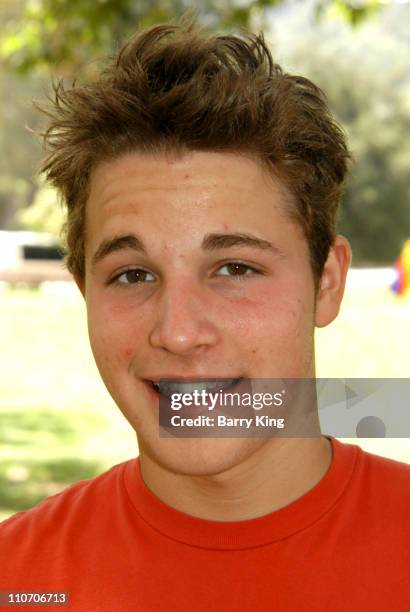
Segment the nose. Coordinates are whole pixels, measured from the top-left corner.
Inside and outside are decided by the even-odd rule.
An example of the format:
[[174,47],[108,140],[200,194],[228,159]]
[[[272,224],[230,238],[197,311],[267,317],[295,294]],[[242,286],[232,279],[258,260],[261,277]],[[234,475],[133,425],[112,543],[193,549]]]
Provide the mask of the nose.
[[190,356],[205,350],[218,342],[219,336],[217,327],[211,319],[212,312],[207,303],[204,292],[191,282],[176,282],[165,285],[160,296],[158,296],[157,310],[150,338],[151,346],[163,349],[170,353],[182,356]]

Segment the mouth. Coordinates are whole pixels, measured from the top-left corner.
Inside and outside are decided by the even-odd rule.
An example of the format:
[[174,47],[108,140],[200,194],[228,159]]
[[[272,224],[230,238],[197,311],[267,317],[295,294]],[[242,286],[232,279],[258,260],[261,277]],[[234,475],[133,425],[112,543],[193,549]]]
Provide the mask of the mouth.
[[147,382],[156,393],[165,397],[172,397],[173,394],[193,394],[194,392],[201,393],[202,391],[211,392],[216,392],[237,386],[241,382],[242,378],[225,378],[223,379],[215,379],[180,381],[173,379],[166,379],[158,381],[148,380]]

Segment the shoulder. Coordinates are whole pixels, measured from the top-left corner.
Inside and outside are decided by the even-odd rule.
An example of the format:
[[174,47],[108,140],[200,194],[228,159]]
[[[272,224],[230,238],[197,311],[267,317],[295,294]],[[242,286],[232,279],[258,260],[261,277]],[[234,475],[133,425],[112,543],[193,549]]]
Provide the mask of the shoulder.
[[[50,585],[54,585],[55,590],[65,590],[73,567],[80,567],[84,556],[93,559],[111,533],[116,517],[125,515],[129,502],[123,482],[123,477],[126,466],[137,460],[131,460],[115,466],[94,479],[77,482],[60,493],[45,500],[30,510],[16,514],[0,524],[0,587],[5,586],[11,590],[20,588],[22,584],[37,591],[40,584],[48,591]],[[96,543],[101,543],[100,548],[96,547]]]
[[28,537],[35,533],[37,537],[43,532],[50,536],[50,531],[57,531],[72,521],[78,524],[86,522],[96,503],[102,513],[107,509],[121,479],[125,466],[135,460],[131,460],[114,466],[102,474],[92,479],[77,482],[61,492],[46,499],[30,510],[20,512],[0,523],[0,541],[3,549],[6,542],[20,536]]
[[390,522],[396,517],[407,517],[410,503],[410,465],[358,449],[356,467],[351,485],[353,490],[356,494],[356,499],[360,499],[362,506],[366,508],[369,514],[373,513],[385,516]]
[[387,488],[402,487],[406,490],[410,485],[410,465],[406,463],[391,459],[362,450],[359,451],[359,468],[367,478],[371,481],[375,479]]

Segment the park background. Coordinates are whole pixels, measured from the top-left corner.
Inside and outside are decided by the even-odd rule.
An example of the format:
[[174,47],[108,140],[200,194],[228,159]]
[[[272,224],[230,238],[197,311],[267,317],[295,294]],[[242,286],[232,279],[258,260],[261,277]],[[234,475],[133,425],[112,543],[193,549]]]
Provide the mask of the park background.
[[[195,7],[199,22],[217,31],[238,31],[242,25],[255,31],[263,30],[276,60],[287,70],[308,76],[322,87],[328,95],[331,108],[345,128],[355,160],[345,194],[339,229],[352,243],[354,258],[341,315],[333,325],[317,331],[317,377],[410,377],[410,298],[392,293],[393,267],[405,239],[410,236],[410,141],[408,137],[410,122],[410,3],[406,0],[203,0],[199,3],[178,0],[97,0],[0,0],[0,23],[2,30],[0,45],[0,229],[46,231],[58,237],[63,215],[55,194],[42,183],[36,171],[41,155],[41,143],[34,133],[42,129],[44,118],[33,108],[33,100],[43,101],[50,90],[50,78],[81,79],[93,78],[109,55],[138,27],[177,18],[189,7]],[[77,480],[91,477],[137,453],[135,435],[115,406],[99,378],[87,340],[86,315],[81,296],[73,283],[46,282],[37,288],[0,286],[0,519],[34,504]],[[409,438],[353,440],[373,452],[410,462]]]

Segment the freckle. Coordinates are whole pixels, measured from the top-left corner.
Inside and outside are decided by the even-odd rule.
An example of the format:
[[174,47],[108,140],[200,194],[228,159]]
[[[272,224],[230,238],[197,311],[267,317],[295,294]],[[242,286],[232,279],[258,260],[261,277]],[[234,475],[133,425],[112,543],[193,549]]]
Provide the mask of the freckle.
[[252,354],[256,354],[257,353],[257,349],[253,349],[252,352]]

